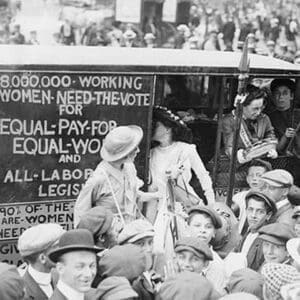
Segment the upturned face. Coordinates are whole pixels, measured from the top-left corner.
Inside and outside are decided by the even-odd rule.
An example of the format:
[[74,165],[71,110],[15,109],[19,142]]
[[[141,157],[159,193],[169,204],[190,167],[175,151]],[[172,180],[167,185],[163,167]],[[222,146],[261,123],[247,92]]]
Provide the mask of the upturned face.
[[260,188],[262,184],[260,180],[259,180],[262,175],[266,172],[266,169],[264,167],[258,166],[251,166],[248,171],[248,173],[246,179],[248,184],[252,191],[259,191]]
[[288,259],[288,253],[286,249],[285,245],[277,245],[267,241],[263,241],[263,246],[262,244],[263,250],[263,252],[265,260],[268,263],[282,263]]
[[210,216],[204,213],[202,214],[198,213],[200,214],[195,214],[190,221],[190,227],[191,235],[198,238],[208,244],[210,243],[212,239],[215,235],[216,230],[214,225]]
[[273,94],[274,99],[274,103],[277,109],[281,111],[283,111],[287,110],[291,107],[291,103],[293,99],[293,95],[290,89],[286,86],[278,86],[275,90]]
[[159,142],[167,135],[170,134],[171,128],[166,127],[162,122],[158,121],[155,124],[153,134],[152,140]]
[[191,272],[200,273],[204,270],[203,269],[207,267],[208,263],[209,262],[205,260],[204,256],[200,257],[201,256],[196,256],[193,252],[186,250],[184,250],[177,253],[176,254],[176,259],[179,269],[180,272],[188,271]]
[[247,210],[246,208],[247,220],[250,229],[252,228],[256,228],[263,223],[267,216],[267,211],[265,205],[263,201],[256,201],[255,199],[251,199],[251,197],[248,201]]
[[243,107],[243,114],[246,119],[255,120],[261,113],[264,107],[264,102],[263,98],[259,98],[261,99],[256,99],[252,101],[249,105]]
[[79,292],[84,293],[90,290],[92,282],[96,274],[96,254],[92,252],[86,251],[75,251],[64,254],[61,261],[57,263],[57,269],[61,280],[66,284],[72,288]]

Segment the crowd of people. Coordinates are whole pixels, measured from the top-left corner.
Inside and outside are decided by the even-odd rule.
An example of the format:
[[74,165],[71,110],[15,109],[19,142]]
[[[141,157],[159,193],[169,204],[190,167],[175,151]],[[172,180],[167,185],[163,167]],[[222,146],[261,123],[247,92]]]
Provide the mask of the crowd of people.
[[[105,137],[101,150],[101,161],[83,187],[75,203],[74,216],[74,229],[66,231],[59,225],[52,223],[35,225],[27,229],[19,236],[17,248],[25,264],[18,267],[4,263],[0,263],[0,298],[4,300],[24,299],[79,300],[87,299],[104,300],[141,299],[173,300],[186,298],[190,300],[229,299],[259,299],[263,300],[284,299],[300,299],[300,207],[291,202],[289,197],[295,183],[293,175],[285,169],[272,169],[272,165],[258,155],[256,159],[247,152],[247,140],[263,139],[266,134],[277,140],[275,147],[267,148],[266,153],[273,160],[286,145],[286,141],[296,134],[285,123],[274,124],[275,131],[268,116],[262,113],[265,94],[256,86],[248,86],[248,93],[243,102],[244,115],[238,149],[238,160],[240,164],[248,164],[247,181],[249,188],[234,195],[231,208],[222,202],[216,202],[212,181],[195,147],[191,142],[190,130],[180,117],[166,107],[156,105],[153,112],[153,130],[149,169],[151,181],[147,192],[141,190],[143,183],[139,178],[134,164],[143,136],[143,130],[137,125],[119,126],[111,130]],[[290,102],[293,94],[293,82],[285,79],[275,79],[271,84],[271,91],[277,108],[276,122],[283,111],[278,109],[280,105],[289,108],[280,101],[276,102],[276,95],[284,92],[286,102]],[[204,192],[202,198],[196,193],[190,182],[192,170]],[[231,153],[232,141],[232,130],[224,130],[225,152]],[[230,127],[233,112],[224,118],[224,128]]]
[[[124,47],[172,48],[181,49],[198,49],[214,51],[240,51],[247,37],[249,38],[248,47],[249,52],[273,56],[292,62],[300,61],[299,44],[299,18],[300,6],[294,1],[269,1],[257,0],[255,1],[245,1],[241,3],[234,1],[224,1],[222,8],[213,8],[205,1],[196,1],[190,7],[189,19],[183,24],[176,25],[158,20],[158,16],[152,15],[146,16],[140,25],[114,21],[113,17],[88,20],[83,21],[83,12],[68,14],[62,8],[59,30],[53,33],[53,44]],[[1,44],[39,44],[37,30],[32,30],[29,37],[25,38],[20,29],[20,25],[14,23],[14,18],[8,18],[1,28],[0,37]]]

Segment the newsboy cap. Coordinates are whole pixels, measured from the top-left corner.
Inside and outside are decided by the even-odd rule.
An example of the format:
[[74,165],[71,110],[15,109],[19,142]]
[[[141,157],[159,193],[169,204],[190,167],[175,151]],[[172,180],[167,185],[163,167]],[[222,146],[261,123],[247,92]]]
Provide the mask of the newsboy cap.
[[221,219],[215,209],[211,207],[208,205],[198,205],[191,207],[188,211],[188,215],[191,216],[191,214],[196,213],[204,213],[210,216],[211,219],[216,229],[218,229],[222,227],[222,223]]
[[264,226],[259,229],[259,234],[260,232],[259,238],[277,245],[286,245],[287,241],[292,238],[296,236],[293,229],[289,224],[281,223],[273,223]]
[[283,169],[274,169],[276,170],[269,171],[263,174],[260,179],[264,182],[265,182],[271,185],[271,186],[284,188],[289,187],[290,187],[294,184],[294,180],[292,175],[287,171]]
[[248,192],[245,198],[247,204],[250,199],[258,199],[256,198],[263,200],[270,209],[272,210],[272,211],[274,215],[277,211],[277,208],[275,202],[270,199],[269,197],[264,194],[260,192],[257,192],[252,191]]
[[137,219],[125,225],[118,237],[118,243],[121,245],[127,243],[133,243],[141,239],[148,237],[153,237],[155,232],[154,233],[154,228],[150,222],[146,220],[142,219]]
[[24,257],[37,253],[44,251],[50,247],[58,241],[65,231],[60,225],[52,223],[45,224],[39,224],[29,228],[24,231],[20,236],[18,240],[18,249],[22,257]]
[[213,260],[213,256],[211,251],[206,243],[194,237],[184,237],[176,242],[175,249],[174,249],[176,254],[177,253],[183,251],[189,251],[196,255],[198,257],[202,257],[203,255],[206,260]]

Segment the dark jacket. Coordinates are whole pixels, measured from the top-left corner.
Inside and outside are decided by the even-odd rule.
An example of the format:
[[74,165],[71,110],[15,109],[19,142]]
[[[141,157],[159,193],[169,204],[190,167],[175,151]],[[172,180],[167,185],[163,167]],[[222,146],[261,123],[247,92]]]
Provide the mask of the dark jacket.
[[[248,268],[250,268],[255,271],[258,271],[260,267],[263,263],[264,261],[264,257],[262,249],[262,240],[257,237],[254,241],[249,249],[247,256],[247,262]],[[236,252],[240,252],[241,251],[247,235],[245,235],[238,246],[236,250]]]
[[277,213],[271,218],[272,223],[273,222],[282,223],[290,224],[289,225],[293,227],[294,225],[294,219],[292,218],[293,212],[293,206],[289,203],[278,209]]
[[[48,300],[48,298],[47,296],[40,287],[37,283],[32,277],[27,270],[24,275],[23,278],[25,285],[25,295],[24,300]],[[53,279],[52,280],[51,284],[53,288],[55,288],[57,281],[57,280],[53,278],[55,276],[52,276]]]
[[58,288],[56,288],[53,293],[53,294],[50,298],[49,300],[68,300],[60,291]]

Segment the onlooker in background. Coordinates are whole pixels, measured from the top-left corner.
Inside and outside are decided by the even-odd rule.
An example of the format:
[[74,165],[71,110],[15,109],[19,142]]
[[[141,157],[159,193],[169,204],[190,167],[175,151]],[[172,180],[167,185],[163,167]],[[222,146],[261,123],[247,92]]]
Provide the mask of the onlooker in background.
[[294,182],[293,177],[288,171],[281,169],[278,169],[267,172],[261,176],[261,179],[264,183],[262,190],[270,199],[276,203],[277,213],[272,217],[271,221],[276,222],[282,223],[286,223],[294,227],[294,221],[292,218],[293,212],[293,208],[289,201],[287,197],[293,183]]
[[13,30],[9,38],[9,43],[12,44],[25,44],[25,38],[23,34],[21,32],[21,26],[19,24],[15,24],[17,25],[14,25]]
[[51,297],[56,284],[58,280],[51,271],[55,266],[52,261],[49,260],[48,255],[57,245],[58,241],[65,231],[63,229],[60,225],[51,223],[47,224],[42,224],[36,225],[24,231],[20,236],[18,240],[18,249],[22,258],[29,265],[23,277],[25,285],[25,299],[46,300]]
[[[0,263],[0,299],[3,300],[23,300],[25,295],[25,288],[23,279],[20,276],[15,266],[4,263]],[[38,298],[30,298],[33,299],[40,299]]]
[[70,20],[66,19],[65,19],[64,23],[61,25],[60,30],[60,36],[62,44],[67,45],[76,45],[75,38],[75,32],[74,28],[71,23]]
[[49,257],[56,265],[56,269],[59,274],[59,280],[51,298],[51,300],[79,299],[84,299],[85,295],[86,294],[91,291],[91,285],[96,273],[97,267],[96,258],[96,254],[104,249],[95,247],[92,234],[87,229],[74,229],[64,233],[59,240],[58,247],[49,253]]
[[218,35],[216,31],[210,31],[207,39],[203,42],[202,49],[204,50],[215,51],[219,51],[221,50],[220,45],[218,39]]
[[261,186],[259,178],[266,172],[272,170],[272,167],[270,163],[260,159],[255,159],[250,162],[249,167],[247,172],[246,181],[248,184],[250,189],[247,189],[238,193],[233,196],[232,200],[233,204],[232,209],[235,211],[239,207],[239,233],[244,234],[247,229],[246,216],[246,203],[245,198],[249,191],[250,190],[253,192],[259,191]]
[[269,40],[269,42],[268,40],[266,44],[267,48],[267,55],[273,57],[275,57],[276,53],[275,55],[275,42],[273,40]]
[[256,271],[258,270],[261,264],[264,260],[261,246],[262,242],[258,239],[259,233],[259,229],[263,226],[267,224],[276,211],[276,207],[274,203],[266,196],[258,192],[254,192],[250,191],[246,197],[246,206],[247,222],[249,227],[247,232],[244,236],[236,250],[237,252],[241,252],[245,255],[247,259],[247,263],[248,267]]
[[81,38],[81,43],[82,45],[91,46],[96,46],[99,44],[98,35],[97,30],[98,32],[97,23],[95,22],[91,22],[91,23],[85,30]]
[[233,41],[236,29],[236,27],[232,16],[230,15],[226,15],[226,21],[224,25],[222,30],[224,43],[226,46],[231,45],[231,46],[233,45]]
[[38,45],[41,43],[38,40],[37,35],[37,31],[35,30],[31,30],[30,32],[30,36],[28,41],[27,43],[31,45]]
[[264,266],[262,270],[262,274],[265,280],[263,288],[263,294],[264,300],[281,300],[282,298],[280,292],[281,289],[284,285],[300,281],[300,274],[294,267],[287,265],[281,264],[269,263]]
[[137,47],[137,45],[135,41],[135,40],[137,36],[137,34],[133,31],[134,30],[128,29],[123,33],[123,38],[124,46],[127,47]]
[[144,39],[146,46],[146,48],[154,48],[156,47],[155,42],[155,36],[151,33],[147,33],[146,35],[145,33]]

